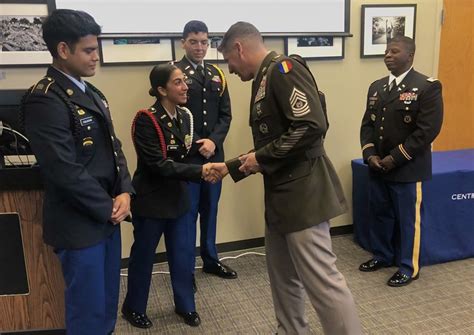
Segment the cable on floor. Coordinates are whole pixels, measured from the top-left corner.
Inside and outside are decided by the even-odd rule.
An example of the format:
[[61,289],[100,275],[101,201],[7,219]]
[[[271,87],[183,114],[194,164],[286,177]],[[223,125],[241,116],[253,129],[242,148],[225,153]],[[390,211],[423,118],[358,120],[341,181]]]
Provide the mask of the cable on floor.
[[[245,252],[236,256],[228,256],[220,258],[219,261],[221,261],[229,259],[237,259],[243,256],[254,255],[261,256],[265,256],[265,253],[253,252]],[[170,274],[170,272],[166,271],[155,271],[151,273],[153,274],[151,275],[164,274]],[[122,272],[121,271],[120,276],[124,277],[128,277],[128,273],[124,273]],[[196,266],[195,269],[202,269],[202,266]],[[155,263],[158,264],[162,264],[167,262],[163,262],[161,263]]]

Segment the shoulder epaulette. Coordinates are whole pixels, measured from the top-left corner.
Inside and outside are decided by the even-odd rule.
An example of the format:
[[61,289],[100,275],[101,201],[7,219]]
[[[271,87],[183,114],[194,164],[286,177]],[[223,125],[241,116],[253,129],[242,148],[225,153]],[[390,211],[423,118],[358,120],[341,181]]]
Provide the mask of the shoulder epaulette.
[[438,81],[438,79],[436,78],[430,77],[426,79],[427,81],[432,82]]
[[49,77],[45,77],[41,79],[32,87],[31,92],[31,93],[41,92],[46,95],[50,87],[55,81],[53,78]]
[[277,55],[276,56],[272,58],[273,63],[274,62],[279,61],[277,60],[283,57],[283,55],[279,54]]
[[211,66],[215,68],[219,74],[220,78],[221,78],[222,86],[222,90],[219,95],[221,96],[223,95],[226,88],[227,84],[225,76],[223,72],[217,65],[211,64]]
[[78,112],[76,106],[72,103],[70,99],[62,89],[57,85],[52,85],[56,82],[53,78],[49,77],[45,77],[40,80],[26,92],[21,104],[20,113],[20,119],[23,120],[24,116],[24,105],[30,96],[34,94],[42,94],[46,95],[50,91],[62,101],[65,105],[69,112],[70,124],[73,135],[78,140],[81,134],[81,129],[80,122],[76,114]]

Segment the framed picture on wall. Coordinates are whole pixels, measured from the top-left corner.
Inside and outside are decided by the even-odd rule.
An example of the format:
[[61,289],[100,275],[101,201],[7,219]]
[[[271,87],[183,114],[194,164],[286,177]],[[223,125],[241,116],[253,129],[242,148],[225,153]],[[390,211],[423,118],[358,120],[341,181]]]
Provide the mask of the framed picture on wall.
[[174,50],[171,38],[164,38],[160,36],[152,34],[123,34],[119,35],[103,35],[99,36],[99,48],[101,65],[107,66],[110,65],[154,65],[160,63],[172,61],[174,58]]
[[0,67],[20,67],[43,66],[52,63],[52,58],[42,37],[42,24],[47,15],[55,9],[55,0],[11,0],[7,1],[1,0],[0,3]]
[[387,43],[396,36],[401,35],[415,39],[416,15],[416,4],[408,4],[406,5],[362,5],[361,16],[361,51],[360,55],[362,58],[375,57],[383,57],[384,55]]
[[316,36],[286,37],[284,41],[285,53],[286,55],[297,54],[306,59],[311,60],[344,59],[344,37],[322,36],[314,35]]
[[209,46],[207,51],[206,56],[204,59],[212,63],[224,63],[223,55],[217,50],[217,49],[221,42],[223,37],[221,36],[210,36],[209,39]]

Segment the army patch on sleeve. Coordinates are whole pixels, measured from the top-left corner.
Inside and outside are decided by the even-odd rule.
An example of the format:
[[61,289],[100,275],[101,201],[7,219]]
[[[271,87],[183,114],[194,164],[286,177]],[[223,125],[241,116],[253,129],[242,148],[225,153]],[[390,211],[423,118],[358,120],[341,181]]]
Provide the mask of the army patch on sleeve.
[[301,91],[294,87],[291,95],[289,99],[290,105],[294,116],[297,117],[301,117],[309,113],[310,109],[307,98],[304,92]]
[[293,65],[292,65],[291,61],[285,60],[278,64],[278,68],[280,72],[284,74],[289,73],[292,69]]

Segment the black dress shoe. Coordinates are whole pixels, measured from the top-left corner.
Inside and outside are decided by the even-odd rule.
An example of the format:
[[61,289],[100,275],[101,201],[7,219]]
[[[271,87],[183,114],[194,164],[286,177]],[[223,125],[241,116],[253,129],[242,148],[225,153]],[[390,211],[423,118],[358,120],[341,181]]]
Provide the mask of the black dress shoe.
[[371,272],[376,271],[384,267],[386,267],[390,266],[380,261],[373,259],[363,263],[359,266],[359,270],[363,272]]
[[139,328],[145,328],[143,329],[149,328],[153,326],[153,323],[149,319],[146,314],[141,314],[133,311],[124,306],[123,305],[121,311],[124,318],[133,326]]
[[203,267],[203,271],[206,273],[214,274],[215,275],[225,279],[233,279],[237,278],[237,274],[234,270],[227,266],[219,262],[211,266],[205,267]]
[[183,318],[184,322],[190,326],[195,327],[199,326],[201,322],[201,321],[200,317],[198,313],[194,311],[195,312],[190,312],[186,313],[175,310],[176,314],[177,314]]
[[417,280],[419,277],[419,272],[414,278],[409,275],[404,274],[399,271],[398,271],[388,280],[387,284],[392,287],[398,287],[405,286],[411,283],[413,279],[414,280]]

